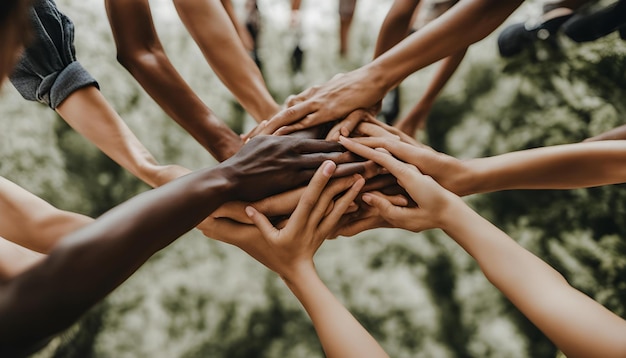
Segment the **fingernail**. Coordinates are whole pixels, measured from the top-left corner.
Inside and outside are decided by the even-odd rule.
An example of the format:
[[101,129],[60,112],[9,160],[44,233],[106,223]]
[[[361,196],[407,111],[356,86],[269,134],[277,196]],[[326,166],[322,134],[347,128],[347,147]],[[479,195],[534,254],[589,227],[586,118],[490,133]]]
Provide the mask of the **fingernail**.
[[250,206],[246,206],[245,211],[245,212],[248,217],[252,217],[254,214],[254,209]]
[[372,198],[371,194],[368,194],[366,193],[362,195],[362,199],[366,204],[371,205]]
[[340,131],[343,136],[348,136],[349,134],[349,132],[347,128],[346,127],[342,127]]
[[334,171],[336,166],[334,162],[330,161],[326,161],[323,165],[324,165],[323,172],[326,176],[331,176]]

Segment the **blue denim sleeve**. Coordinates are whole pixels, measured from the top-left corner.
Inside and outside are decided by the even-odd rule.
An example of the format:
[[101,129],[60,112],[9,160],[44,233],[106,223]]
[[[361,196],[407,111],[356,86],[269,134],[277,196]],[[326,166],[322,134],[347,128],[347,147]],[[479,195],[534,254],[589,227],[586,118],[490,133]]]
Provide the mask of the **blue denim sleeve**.
[[34,32],[34,39],[25,50],[10,77],[12,84],[25,99],[43,103],[54,109],[76,90],[88,86],[100,87],[97,82],[82,66],[76,59],[74,44],[74,26],[71,20],[58,10],[53,0],[34,0],[30,15]]

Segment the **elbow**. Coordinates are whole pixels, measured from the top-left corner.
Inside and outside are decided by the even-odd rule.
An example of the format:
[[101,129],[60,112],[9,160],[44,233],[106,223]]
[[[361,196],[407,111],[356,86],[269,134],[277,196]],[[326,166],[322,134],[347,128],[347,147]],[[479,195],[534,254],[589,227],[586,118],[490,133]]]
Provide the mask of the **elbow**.
[[143,48],[141,49],[118,49],[117,55],[116,57],[118,62],[127,70],[132,74],[143,69],[151,70],[159,66],[163,59],[167,59],[165,54],[162,50],[153,48]]

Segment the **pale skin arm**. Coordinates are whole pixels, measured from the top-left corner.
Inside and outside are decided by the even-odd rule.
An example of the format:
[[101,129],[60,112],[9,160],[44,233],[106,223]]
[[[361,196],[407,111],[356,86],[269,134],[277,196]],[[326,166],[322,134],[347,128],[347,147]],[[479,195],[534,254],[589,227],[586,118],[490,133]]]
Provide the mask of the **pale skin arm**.
[[[395,226],[417,231],[432,228],[441,228],[471,255],[477,261],[486,277],[528,318],[569,357],[622,357],[626,355],[626,321],[614,314],[598,303],[569,285],[563,276],[543,261],[519,245],[515,241],[472,210],[458,197],[441,187],[430,177],[424,175],[413,166],[399,161],[390,155],[342,138],[341,142],[350,150],[377,163],[390,171],[418,205],[412,208],[398,207],[378,196],[367,194],[363,196],[363,200],[379,209],[381,215]],[[401,153],[390,151],[397,158]]]
[[[265,216],[251,207],[246,207],[246,212],[257,227],[252,227],[223,222],[224,226],[216,228],[216,234],[231,232],[226,237],[222,235],[219,239],[237,246],[268,267],[279,274],[301,303],[311,318],[327,357],[388,357],[374,339],[333,295],[318,277],[313,260],[313,256],[324,240],[328,238],[338,221],[363,186],[364,181],[360,176],[348,177],[336,180],[329,184],[329,180],[335,169],[335,164],[327,162],[319,169],[302,196],[293,214],[283,229],[274,228]],[[332,199],[345,191],[337,200]],[[236,231],[243,226],[245,231]]]
[[237,34],[237,32],[224,7],[219,0],[174,0],[178,14],[211,66],[222,81],[251,116],[258,122],[269,119],[279,110],[279,106],[270,95],[260,71],[245,49]]
[[133,76],[166,113],[188,132],[219,161],[223,161],[237,152],[243,144],[239,136],[214,114],[211,110],[193,91],[177,71],[169,60],[155,30],[148,0],[105,0],[107,12],[118,52],[118,60]]
[[296,97],[293,102],[297,104],[281,111],[269,121],[252,132],[251,135],[276,133],[283,134],[342,118],[357,108],[370,108],[380,101],[389,90],[397,85],[410,74],[441,59],[456,53],[487,36],[499,25],[521,4],[522,0],[465,0],[460,2],[444,14],[404,40],[367,65],[341,76],[337,76],[325,84],[305,91]]
[[92,218],[75,213],[60,210],[15,184],[4,178],[0,177],[0,223],[0,237],[28,249],[44,254],[48,253],[57,242],[65,235],[87,225],[92,222]]
[[623,125],[612,129],[608,131],[595,136],[585,139],[585,142],[593,141],[610,140],[626,140],[626,125]]
[[220,0],[229,17],[231,21],[235,27],[238,35],[244,46],[247,51],[252,51],[254,46],[253,44],[253,40],[250,34],[239,19],[237,18],[235,10],[231,0]]
[[353,140],[369,146],[380,147],[394,153],[400,153],[399,159],[417,166],[421,171],[437,180],[442,186],[458,195],[465,195],[515,189],[569,189],[599,186],[626,182],[626,141],[606,141],[577,143],[538,148],[508,153],[490,157],[471,159],[462,161],[426,147],[419,147],[387,139],[386,138],[357,138]]
[[94,144],[108,156],[131,173],[152,187],[157,187],[189,171],[174,165],[165,166],[159,165],[153,156],[144,146],[110,105],[98,89],[92,86],[88,86],[75,91],[56,108],[57,113],[74,129]]
[[0,236],[0,281],[4,281],[18,275],[23,272],[32,267],[46,257],[45,255],[25,248],[5,239]]

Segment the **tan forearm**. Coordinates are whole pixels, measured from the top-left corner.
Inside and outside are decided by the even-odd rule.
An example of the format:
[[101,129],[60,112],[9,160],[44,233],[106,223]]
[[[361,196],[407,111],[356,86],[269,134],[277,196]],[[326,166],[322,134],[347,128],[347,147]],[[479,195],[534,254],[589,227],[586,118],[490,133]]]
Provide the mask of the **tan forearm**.
[[290,289],[301,303],[311,318],[319,338],[327,357],[331,358],[338,357],[374,357],[389,357],[376,341],[335,297],[319,278],[311,264],[292,273],[285,281]]
[[539,148],[509,153],[492,157],[469,160],[465,164],[473,173],[470,192],[475,193],[514,189],[566,189],[599,186],[626,182],[626,141],[604,141],[600,142],[579,143]]
[[396,0],[389,11],[382,25],[376,44],[374,58],[376,58],[397,44],[407,36],[411,27],[411,21],[413,18],[413,13],[419,3],[419,0]]
[[368,65],[376,77],[381,76],[381,85],[388,89],[395,86],[410,74],[443,58],[458,52],[485,37],[495,29],[521,4],[522,0],[463,0],[442,15],[386,52]]
[[170,62],[160,42],[154,26],[148,0],[107,0],[105,4],[118,53],[118,60],[133,76],[162,109],[192,136],[220,162],[232,156],[243,144],[240,139],[224,122],[219,119],[201,99],[197,96]]
[[0,177],[0,226],[0,236],[21,246],[40,253],[48,253],[55,244],[65,235],[91,223],[93,219],[83,215],[60,210],[8,180]]
[[155,159],[128,127],[95,87],[87,87],[71,94],[61,105],[57,107],[57,111],[62,118],[79,133],[89,140],[114,161],[152,187],[159,186],[155,179],[158,174],[159,165]]
[[237,34],[236,30],[225,9],[218,0],[176,0],[175,4],[180,17],[203,53],[205,57],[220,79],[229,89],[246,110],[259,122],[269,118],[278,111],[279,107],[270,95],[260,71],[245,49]]
[[626,351],[626,344],[623,338],[626,334],[626,322],[587,296],[570,286],[560,273],[533,254],[521,247],[507,235],[461,203],[453,208],[444,226],[444,231],[476,259],[486,277],[528,318],[566,354],[573,357],[621,357]]

